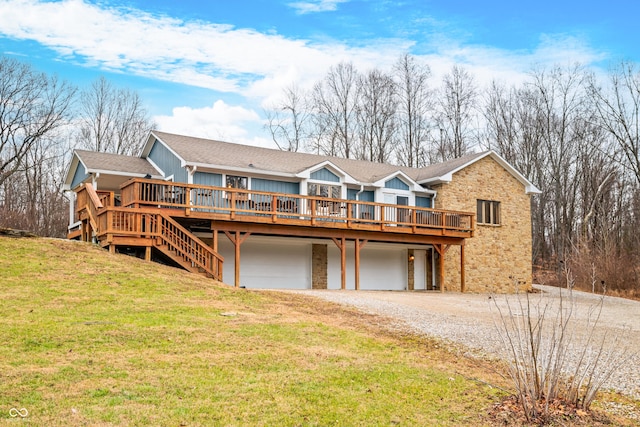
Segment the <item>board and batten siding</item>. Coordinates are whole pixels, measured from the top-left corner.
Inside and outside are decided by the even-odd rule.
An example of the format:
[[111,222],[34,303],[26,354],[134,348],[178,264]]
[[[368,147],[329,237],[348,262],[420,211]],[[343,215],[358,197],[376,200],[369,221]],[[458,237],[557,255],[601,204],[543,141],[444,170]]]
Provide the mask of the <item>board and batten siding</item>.
[[88,176],[88,175],[84,166],[81,162],[78,162],[78,165],[74,174],[70,188],[73,189],[84,181]]
[[361,192],[357,189],[353,189],[349,188],[347,191],[347,200],[356,200],[369,202],[373,202],[375,198],[375,194],[374,191],[365,191]]
[[196,172],[193,177],[193,183],[200,185],[213,186],[222,187],[222,176],[221,174],[202,172]]
[[395,177],[385,182],[385,188],[390,189],[402,190],[407,191],[410,189],[408,184],[407,184],[403,181],[397,177]]
[[257,178],[251,178],[251,189],[255,191],[275,192],[279,193],[290,194],[300,194],[300,188],[299,183],[295,182],[290,182],[273,180]]
[[310,175],[311,179],[316,180],[330,182],[340,182],[340,178],[332,172],[326,168],[323,168],[318,170],[311,173]]
[[429,197],[416,196],[415,201],[415,206],[419,207],[430,208],[432,207],[432,199]]
[[173,182],[188,183],[188,178],[186,168],[181,167],[181,162],[167,147],[157,140],[154,143],[152,148],[149,153],[148,157],[153,163],[159,167],[164,174],[165,178],[173,176]]

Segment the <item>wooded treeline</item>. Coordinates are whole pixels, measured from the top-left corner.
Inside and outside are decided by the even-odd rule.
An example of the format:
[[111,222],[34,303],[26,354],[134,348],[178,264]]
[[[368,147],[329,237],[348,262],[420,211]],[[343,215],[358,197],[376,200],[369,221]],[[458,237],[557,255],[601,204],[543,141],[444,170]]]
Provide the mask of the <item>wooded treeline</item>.
[[[308,91],[294,84],[283,91],[281,100],[266,110],[266,129],[280,149],[310,152],[418,167],[493,148],[543,191],[532,200],[533,244],[534,265],[552,272],[562,272],[569,265],[578,282],[600,291],[603,284],[610,290],[638,290],[640,203],[640,70],[635,63],[621,62],[602,74],[578,65],[532,69],[525,81],[513,87],[496,81],[482,88],[471,73],[457,65],[436,82],[428,65],[409,55],[402,55],[390,70],[357,70],[352,63],[338,63]],[[64,237],[67,228],[68,204],[61,191],[62,179],[73,147],[124,154],[137,154],[145,135],[153,125],[139,96],[134,92],[114,87],[105,78],[82,90],[33,69],[29,64],[0,57],[0,226],[27,229],[42,235]]]
[[90,87],[81,90],[67,82],[61,82],[55,77],[37,71],[29,64],[5,57],[0,57],[0,227],[28,230],[44,236],[64,237],[69,223],[69,203],[62,191],[63,179],[74,148],[122,154],[137,154],[145,137],[153,126],[140,97],[136,92],[115,87],[104,78],[97,79]]

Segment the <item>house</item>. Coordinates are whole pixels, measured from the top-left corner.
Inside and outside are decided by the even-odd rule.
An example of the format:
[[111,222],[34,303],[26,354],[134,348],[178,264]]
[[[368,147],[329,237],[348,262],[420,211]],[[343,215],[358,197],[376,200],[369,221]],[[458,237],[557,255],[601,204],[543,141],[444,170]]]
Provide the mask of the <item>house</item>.
[[293,288],[394,290],[512,291],[516,282],[527,288],[532,284],[530,196],[540,191],[495,152],[489,151],[422,168],[414,168],[256,147],[152,131],[139,157],[75,150],[63,187],[71,195],[69,237],[98,243],[113,252],[118,251],[182,267],[237,286],[252,288]]

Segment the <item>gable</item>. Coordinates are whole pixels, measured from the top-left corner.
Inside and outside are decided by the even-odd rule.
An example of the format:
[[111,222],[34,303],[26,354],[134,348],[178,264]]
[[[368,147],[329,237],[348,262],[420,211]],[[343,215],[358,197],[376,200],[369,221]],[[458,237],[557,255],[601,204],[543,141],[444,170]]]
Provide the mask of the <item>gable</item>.
[[311,173],[310,176],[312,179],[330,182],[340,182],[340,178],[335,174],[325,167],[323,168],[318,170]]
[[410,188],[408,184],[407,184],[399,178],[395,177],[391,179],[386,181],[384,187],[390,189],[409,191]]
[[181,182],[186,183],[188,179],[188,175],[186,169],[182,167],[181,160],[172,152],[169,149],[156,139],[148,155],[148,159],[154,163],[162,172],[165,178],[172,176],[175,182]]
[[73,176],[70,186],[71,189],[73,189],[83,182],[88,176],[88,175],[84,166],[81,162],[77,162],[77,167]]

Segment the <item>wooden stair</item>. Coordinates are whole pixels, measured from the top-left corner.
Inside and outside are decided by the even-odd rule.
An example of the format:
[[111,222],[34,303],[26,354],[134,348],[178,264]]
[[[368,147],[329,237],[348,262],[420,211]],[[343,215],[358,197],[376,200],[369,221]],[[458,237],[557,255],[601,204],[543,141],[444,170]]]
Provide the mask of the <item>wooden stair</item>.
[[[115,246],[138,246],[153,247],[186,270],[217,280],[222,282],[222,273],[223,257],[171,217],[167,211],[162,209],[146,209],[142,211],[124,207],[116,207],[111,203],[105,206],[96,190],[89,184],[85,184],[79,192],[79,198],[78,215],[83,225],[77,233],[81,240],[91,241],[95,235],[101,246],[115,250]],[[105,202],[111,199],[103,197]]]
[[222,280],[222,268],[223,258],[210,247],[200,240],[200,239],[169,216],[163,213],[159,213],[150,217],[151,228],[156,231],[158,237],[155,237],[153,247],[155,248],[175,262],[185,270],[206,276],[218,280]]

